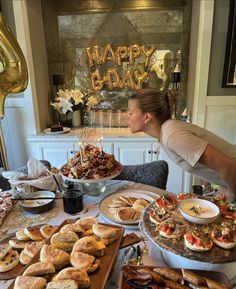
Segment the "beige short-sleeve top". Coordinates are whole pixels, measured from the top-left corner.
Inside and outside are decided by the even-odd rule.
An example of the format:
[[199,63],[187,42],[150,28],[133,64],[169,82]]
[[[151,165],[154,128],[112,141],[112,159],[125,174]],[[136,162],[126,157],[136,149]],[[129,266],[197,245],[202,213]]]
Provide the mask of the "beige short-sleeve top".
[[193,174],[206,181],[226,187],[225,183],[218,174],[218,173],[213,170],[206,167],[198,162],[204,151],[207,145],[210,144],[218,149],[231,158],[236,160],[236,145],[233,145],[211,132],[205,129],[193,124],[177,120],[170,119],[163,123],[161,130],[160,143],[162,147],[168,156],[177,164],[182,168],[187,171]]

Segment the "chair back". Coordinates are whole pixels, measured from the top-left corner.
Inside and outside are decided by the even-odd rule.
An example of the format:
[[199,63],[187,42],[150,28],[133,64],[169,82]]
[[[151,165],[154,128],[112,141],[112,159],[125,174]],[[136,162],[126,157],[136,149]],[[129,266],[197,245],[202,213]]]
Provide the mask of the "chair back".
[[138,165],[125,165],[123,166],[123,170],[120,175],[119,175],[114,179],[120,180],[124,180],[136,182],[153,186],[161,189],[166,190],[167,183],[169,171],[168,163],[166,161],[162,160],[157,160],[159,161],[154,161],[149,163]]

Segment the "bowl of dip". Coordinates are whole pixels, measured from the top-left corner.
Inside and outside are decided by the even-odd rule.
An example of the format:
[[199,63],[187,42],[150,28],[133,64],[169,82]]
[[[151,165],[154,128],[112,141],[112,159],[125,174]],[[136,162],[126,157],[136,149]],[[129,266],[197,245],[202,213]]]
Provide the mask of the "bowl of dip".
[[216,220],[219,216],[220,214],[220,210],[217,205],[207,200],[201,199],[187,199],[185,200],[184,200],[179,204],[179,208],[180,212],[185,219],[192,223],[201,224],[206,224],[211,223]]

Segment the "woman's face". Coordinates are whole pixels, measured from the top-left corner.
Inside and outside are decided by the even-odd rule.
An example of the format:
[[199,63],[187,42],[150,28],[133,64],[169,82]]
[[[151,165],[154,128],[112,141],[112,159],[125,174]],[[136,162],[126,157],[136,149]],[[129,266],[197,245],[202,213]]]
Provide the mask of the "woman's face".
[[134,99],[133,100],[129,100],[128,107],[127,123],[129,128],[132,133],[143,131],[145,124],[144,120],[145,116],[138,106],[138,101]]

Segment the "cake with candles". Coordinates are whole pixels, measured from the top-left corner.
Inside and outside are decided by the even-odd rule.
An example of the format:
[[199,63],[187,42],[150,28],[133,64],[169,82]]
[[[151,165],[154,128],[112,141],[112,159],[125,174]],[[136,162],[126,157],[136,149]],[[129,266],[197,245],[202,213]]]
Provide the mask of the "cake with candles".
[[83,179],[94,180],[103,178],[108,177],[112,175],[117,171],[121,170],[121,166],[119,162],[117,162],[113,154],[109,154],[104,152],[101,147],[97,147],[91,144],[88,144],[84,146],[80,146],[80,150],[75,154],[61,170],[63,175],[70,178],[75,179]]

